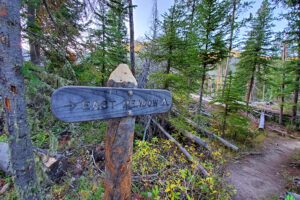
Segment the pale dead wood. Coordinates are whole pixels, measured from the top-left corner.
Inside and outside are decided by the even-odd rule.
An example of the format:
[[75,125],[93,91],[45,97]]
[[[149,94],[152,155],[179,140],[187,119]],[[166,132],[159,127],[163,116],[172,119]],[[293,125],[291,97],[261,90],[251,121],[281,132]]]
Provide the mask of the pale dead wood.
[[149,178],[156,177],[160,174],[156,173],[154,174],[141,175],[137,176],[132,176],[132,179],[136,179]]
[[111,74],[109,78],[109,82],[111,80],[118,83],[130,83],[135,85],[136,86],[137,86],[137,82],[135,78],[129,68],[128,65],[124,64],[120,64]]
[[146,138],[146,134],[148,129],[149,128],[152,117],[150,114],[148,117],[148,119],[144,132],[143,136],[143,140],[144,142]]
[[258,155],[262,156],[264,154],[261,152],[243,152],[240,154],[245,155]]
[[0,191],[0,195],[4,194],[9,188],[10,184],[11,183],[6,183],[2,188]]
[[224,139],[209,131],[204,128],[199,126],[194,122],[191,120],[187,118],[184,118],[187,122],[196,128],[200,131],[206,134],[207,135],[212,137],[215,138],[226,146],[231,148],[232,149],[236,151],[238,150],[238,147]]
[[265,114],[262,110],[260,116],[259,129],[264,129],[265,125]]
[[188,131],[181,128],[180,128],[174,124],[171,124],[177,129],[182,133],[184,133],[182,134],[193,142],[196,143],[201,146],[207,149],[208,151],[208,143],[207,145],[206,141],[203,140],[197,136]]
[[182,145],[177,141],[162,127],[156,120],[152,119],[152,122],[167,136],[171,141],[175,143],[185,156],[192,162],[196,164],[197,168],[202,174],[205,178],[206,177],[208,176],[208,172],[206,171],[204,167],[203,167],[197,162],[195,162],[195,160],[186,149],[182,147]]

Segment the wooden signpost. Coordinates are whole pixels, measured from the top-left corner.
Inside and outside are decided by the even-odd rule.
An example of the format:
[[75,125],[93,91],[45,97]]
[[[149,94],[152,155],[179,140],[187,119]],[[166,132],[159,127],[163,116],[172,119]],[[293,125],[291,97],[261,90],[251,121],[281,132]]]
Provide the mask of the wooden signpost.
[[60,88],[54,92],[51,101],[51,109],[54,115],[60,120],[67,122],[73,122],[106,119],[108,120],[107,124],[105,144],[105,200],[127,200],[131,199],[130,195],[131,185],[131,173],[133,145],[135,117],[133,116],[167,112],[170,108],[172,103],[172,97],[170,92],[166,90],[158,90],[136,89],[137,83],[128,66],[124,64],[120,64],[112,73],[109,78],[107,85],[109,87],[95,87],[69,86]]

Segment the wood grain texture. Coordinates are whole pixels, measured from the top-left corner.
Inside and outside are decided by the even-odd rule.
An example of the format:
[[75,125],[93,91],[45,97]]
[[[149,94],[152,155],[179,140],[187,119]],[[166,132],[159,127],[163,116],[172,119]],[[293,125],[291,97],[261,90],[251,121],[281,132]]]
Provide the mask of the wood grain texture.
[[[135,124],[135,117],[127,117],[125,118],[110,119],[107,124],[106,132],[105,147],[105,200],[130,200],[131,198],[132,157],[133,151],[134,128]],[[114,87],[118,87],[120,84],[124,84],[124,87],[136,87],[136,81],[129,69],[128,65],[119,65],[117,69],[112,73],[108,82],[108,86]],[[129,71],[129,73],[123,74],[122,80],[126,79],[126,82],[122,82],[118,77],[120,77],[119,72]]]
[[[95,120],[115,118],[150,114],[167,112],[171,108],[172,100],[171,93],[166,90],[157,90],[121,88],[97,87],[75,86],[67,86],[59,89],[54,92],[51,99],[51,109],[53,113],[59,120],[67,122],[73,122]],[[125,85],[130,85],[129,82]],[[132,84],[135,85],[136,82]]]

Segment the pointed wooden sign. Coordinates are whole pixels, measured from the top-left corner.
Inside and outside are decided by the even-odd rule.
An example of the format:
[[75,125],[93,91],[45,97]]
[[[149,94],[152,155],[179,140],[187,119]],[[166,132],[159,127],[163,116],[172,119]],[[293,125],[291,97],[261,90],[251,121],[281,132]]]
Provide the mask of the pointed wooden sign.
[[142,115],[167,112],[170,109],[172,101],[171,93],[168,90],[148,89],[120,88],[98,87],[74,86],[67,86],[59,89],[54,92],[51,99],[51,109],[53,113],[59,120],[67,122],[73,122],[94,120],[115,118],[122,117]]

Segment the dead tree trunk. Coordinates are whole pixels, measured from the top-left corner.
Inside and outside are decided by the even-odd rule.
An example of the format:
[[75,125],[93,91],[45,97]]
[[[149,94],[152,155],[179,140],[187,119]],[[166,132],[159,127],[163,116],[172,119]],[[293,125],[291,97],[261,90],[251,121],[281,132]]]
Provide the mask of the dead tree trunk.
[[[41,58],[40,48],[40,44],[39,40],[37,40],[35,36],[31,34],[29,34],[29,39],[30,55],[30,59],[32,63],[36,65],[40,65],[41,61],[40,56]],[[27,16],[28,23],[28,27],[29,31],[35,33],[37,28],[35,24],[36,22],[36,13],[37,7],[33,1],[31,1],[27,4],[28,8],[28,18]]]
[[134,43],[134,28],[133,13],[133,9],[132,0],[128,0],[129,2],[129,19],[130,35],[130,54],[131,66],[131,70],[134,77],[135,75],[135,60]]
[[[186,149],[185,150],[179,142],[178,142],[164,129],[163,128],[160,124],[155,121],[157,120],[152,119],[152,121],[171,141],[175,143],[182,152],[191,162],[195,162],[192,156],[188,153]],[[196,163],[197,169],[202,173],[204,177],[207,177],[208,176],[208,172],[198,163]]]
[[[106,173],[105,182],[105,200],[127,200],[131,199],[130,191],[131,189],[131,167],[132,163],[133,143],[134,133],[135,117],[130,117],[130,112],[128,117],[124,118],[112,119],[108,121],[107,126],[106,132],[105,147],[105,175]],[[132,88],[137,86],[137,83],[128,66],[122,63],[110,76],[108,82],[108,87],[121,87]]]
[[9,135],[9,147],[14,180],[15,188],[18,194],[19,199],[31,200],[40,199],[36,178],[35,167],[31,140],[27,125],[27,117],[26,104],[24,94],[24,78],[21,70],[23,62],[21,47],[21,36],[20,13],[19,13],[21,6],[20,0],[0,0],[0,31],[1,35],[0,50],[0,73],[1,87],[4,111],[5,111],[4,117],[6,122]]
[[[157,0],[154,0],[153,3],[152,13],[153,19],[152,26],[153,31],[152,40],[150,47],[150,54],[152,55],[154,52],[154,44],[156,37],[157,39],[158,21],[158,13],[157,4]],[[138,83],[138,88],[145,88],[147,83],[148,75],[150,68],[153,63],[151,59],[152,58],[147,58],[144,66],[143,70],[137,79]]]
[[[204,86],[205,81],[206,77],[206,64],[204,64],[203,68],[202,81],[201,79],[200,91],[199,100],[198,115],[202,114],[201,113],[202,108],[201,110],[203,100]],[[199,116],[198,118],[198,123],[199,121]]]
[[[294,104],[292,108],[292,121],[291,119],[292,125],[296,125],[297,113],[298,96],[299,92],[299,85],[300,73],[300,69],[298,69],[296,71],[295,87],[294,91],[294,95],[293,102]],[[299,68],[300,68],[300,66],[298,66]]]
[[282,55],[283,67],[282,65],[283,69],[282,79],[281,88],[281,102],[280,109],[279,120],[279,124],[283,125],[283,112],[284,104],[283,106],[285,99],[284,95],[285,85],[285,68],[284,64],[285,66],[286,54],[286,48],[285,44],[283,44],[283,48]]
[[225,91],[227,79],[229,70],[229,66],[231,54],[233,39],[233,35],[235,23],[235,19],[236,5],[236,0],[233,0],[233,7],[232,14],[231,23],[230,27],[231,26],[229,42],[229,46],[228,51],[229,51],[227,57],[225,73],[224,78],[223,91]]
[[252,69],[252,73],[250,81],[247,92],[246,97],[246,103],[247,115],[248,117],[248,110],[250,98],[250,96],[252,92],[254,81],[255,75],[255,71],[256,67],[254,66]]
[[260,129],[262,129],[263,130],[265,126],[265,115],[264,111],[261,111],[260,119],[259,128]]
[[209,131],[204,128],[200,126],[196,123],[189,119],[185,118],[186,121],[197,129],[210,137],[212,137],[218,140],[226,146],[236,151],[238,150],[238,147],[232,144],[226,140]]

